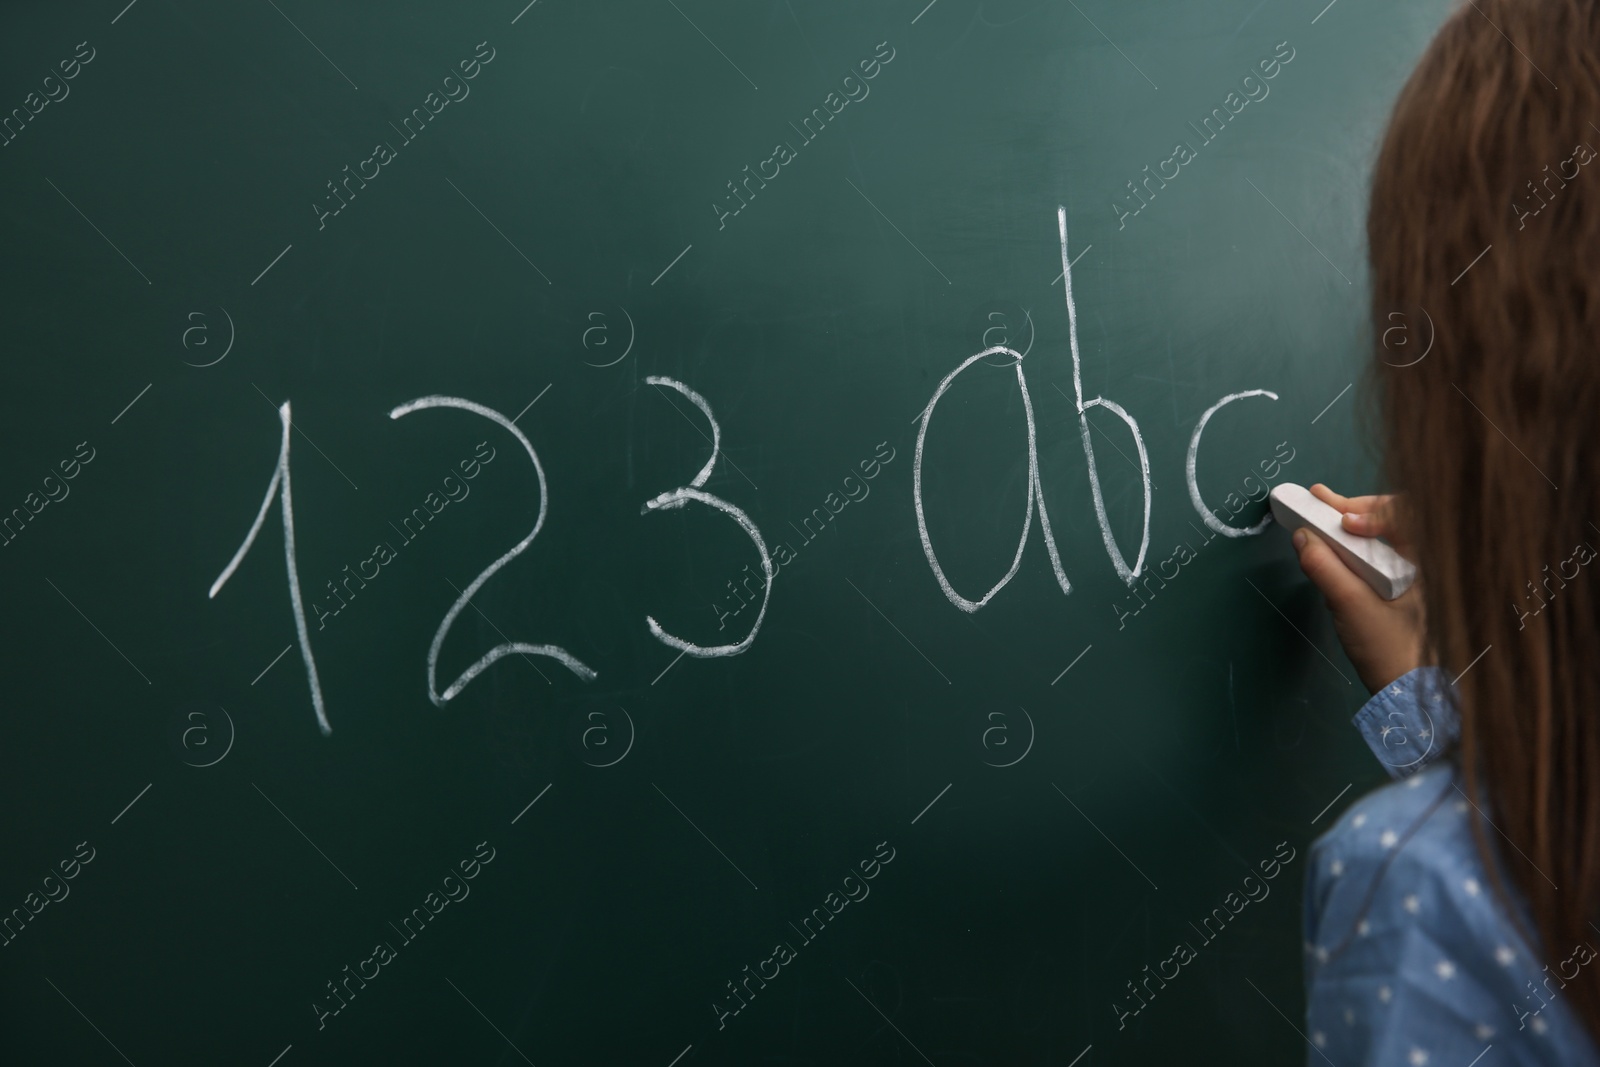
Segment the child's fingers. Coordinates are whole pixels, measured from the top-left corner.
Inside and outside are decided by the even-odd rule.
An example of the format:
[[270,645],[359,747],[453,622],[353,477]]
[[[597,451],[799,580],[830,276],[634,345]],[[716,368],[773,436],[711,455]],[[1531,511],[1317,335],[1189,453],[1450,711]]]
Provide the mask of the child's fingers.
[[1381,502],[1378,508],[1369,512],[1347,511],[1342,517],[1342,527],[1353,534],[1366,537],[1380,537],[1388,540],[1402,556],[1413,558],[1410,543],[1396,516],[1391,497],[1386,496],[1378,498]]
[[1336,616],[1380,598],[1370,587],[1341,560],[1329,544],[1307,527],[1295,532],[1294,538],[1302,570],[1324,595],[1330,608]]
[[1391,494],[1378,494],[1347,498],[1319,483],[1311,487],[1311,492],[1317,497],[1342,512],[1342,528],[1358,536],[1386,538],[1403,556],[1411,557],[1408,542],[1396,519],[1395,496]]
[[1351,512],[1366,513],[1386,508],[1390,495],[1369,495],[1354,497],[1345,497],[1333,491],[1325,485],[1319,483],[1309,488],[1312,494],[1342,512]]
[[1347,510],[1349,502],[1347,498],[1335,492],[1323,483],[1317,483],[1308,488],[1312,495],[1341,511]]
[[1394,523],[1391,516],[1386,511],[1370,512],[1362,512],[1348,511],[1342,517],[1342,525],[1344,529],[1361,536],[1374,537],[1391,537],[1394,532]]
[[1347,498],[1345,511],[1362,514],[1387,511],[1393,498],[1389,493],[1381,495],[1369,495]]

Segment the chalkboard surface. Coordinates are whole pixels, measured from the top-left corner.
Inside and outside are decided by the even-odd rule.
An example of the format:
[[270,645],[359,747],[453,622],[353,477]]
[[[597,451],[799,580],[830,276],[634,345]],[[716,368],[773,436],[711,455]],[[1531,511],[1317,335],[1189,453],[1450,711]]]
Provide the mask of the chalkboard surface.
[[0,363],[0,587],[4,593],[0,1060],[68,1064],[981,1064],[1284,1063],[1304,1056],[1299,918],[1308,841],[1384,773],[1347,725],[1365,695],[1261,499],[1276,481],[1375,486],[1359,378],[1367,347],[1362,231],[1366,177],[1389,104],[1445,5],[1381,2],[921,0],[359,3],[12,2],[0,16],[0,163],[6,356]]

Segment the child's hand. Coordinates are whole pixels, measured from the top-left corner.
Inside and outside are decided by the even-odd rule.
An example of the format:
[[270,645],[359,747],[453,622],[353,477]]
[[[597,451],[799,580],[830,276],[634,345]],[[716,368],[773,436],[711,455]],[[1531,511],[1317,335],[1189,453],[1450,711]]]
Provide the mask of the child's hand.
[[[1375,692],[1423,663],[1423,605],[1419,581],[1392,602],[1383,599],[1344,563],[1328,543],[1308,528],[1297,530],[1293,538],[1302,570],[1325,596],[1341,643],[1369,692]],[[1384,536],[1402,556],[1410,557],[1409,545],[1395,522],[1393,496],[1342,497],[1319,483],[1309,489],[1314,495],[1343,513],[1342,528],[1358,536]]]

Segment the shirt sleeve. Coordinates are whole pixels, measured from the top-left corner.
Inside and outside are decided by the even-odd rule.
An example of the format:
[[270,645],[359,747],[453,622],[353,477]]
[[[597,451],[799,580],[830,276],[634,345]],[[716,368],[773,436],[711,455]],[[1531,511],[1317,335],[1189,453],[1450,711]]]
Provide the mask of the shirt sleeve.
[[1459,736],[1459,721],[1454,702],[1453,687],[1440,667],[1417,667],[1372,696],[1353,718],[1353,723],[1393,779],[1408,777],[1432,763],[1448,750]]

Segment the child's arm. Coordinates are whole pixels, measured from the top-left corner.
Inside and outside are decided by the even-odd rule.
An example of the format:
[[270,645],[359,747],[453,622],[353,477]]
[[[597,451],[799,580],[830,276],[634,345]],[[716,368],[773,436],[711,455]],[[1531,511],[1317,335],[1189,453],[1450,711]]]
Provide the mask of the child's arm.
[[[1306,528],[1293,534],[1302,569],[1325,596],[1340,641],[1361,678],[1371,693],[1379,690],[1423,663],[1423,604],[1419,581],[1394,601],[1386,601],[1346,566],[1329,544]],[[1342,497],[1320,484],[1310,487],[1313,494],[1343,513],[1342,528],[1359,536],[1381,536],[1390,541],[1401,554],[1410,557],[1409,547],[1396,523],[1393,496]]]

